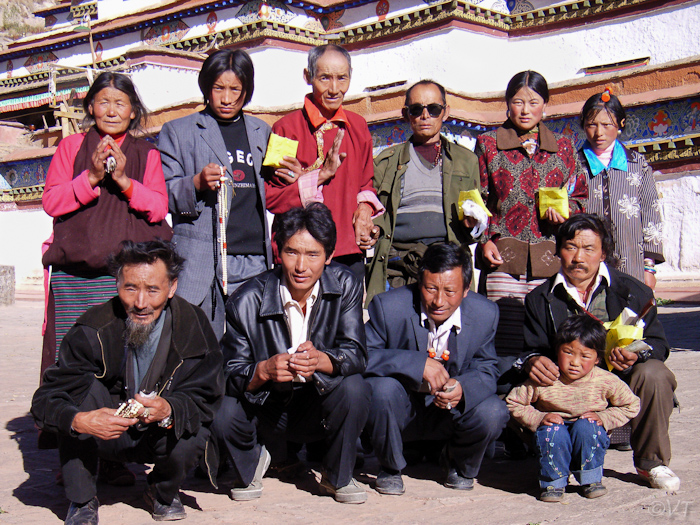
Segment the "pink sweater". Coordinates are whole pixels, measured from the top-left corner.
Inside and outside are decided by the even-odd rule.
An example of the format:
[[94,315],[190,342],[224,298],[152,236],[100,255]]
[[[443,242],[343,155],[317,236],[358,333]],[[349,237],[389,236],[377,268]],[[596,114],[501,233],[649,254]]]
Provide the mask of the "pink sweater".
[[[92,188],[89,182],[87,169],[73,179],[73,163],[83,141],[85,134],[75,134],[61,140],[48,170],[42,202],[45,212],[53,217],[59,217],[77,210],[95,200],[100,194],[100,186]],[[133,191],[128,206],[140,213],[152,224],[164,220],[168,212],[168,197],[159,152],[154,148],[148,154],[146,169],[144,175],[143,184],[133,180]]]

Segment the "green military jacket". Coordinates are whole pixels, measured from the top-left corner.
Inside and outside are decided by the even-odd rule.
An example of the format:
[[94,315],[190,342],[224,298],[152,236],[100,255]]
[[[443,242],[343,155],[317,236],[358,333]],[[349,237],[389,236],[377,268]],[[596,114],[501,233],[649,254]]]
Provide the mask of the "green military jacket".
[[[375,224],[381,228],[380,238],[375,246],[374,256],[369,264],[367,284],[367,305],[373,296],[386,290],[388,256],[393,240],[393,235],[398,209],[401,199],[401,178],[405,172],[410,158],[409,141],[383,150],[374,160],[374,185],[379,199],[386,209],[384,214],[375,219]],[[441,136],[442,150],[443,205],[448,240],[460,244],[473,242],[469,231],[459,219],[458,202],[460,192],[480,188],[480,180],[478,162],[476,155],[464,147],[451,142]]]

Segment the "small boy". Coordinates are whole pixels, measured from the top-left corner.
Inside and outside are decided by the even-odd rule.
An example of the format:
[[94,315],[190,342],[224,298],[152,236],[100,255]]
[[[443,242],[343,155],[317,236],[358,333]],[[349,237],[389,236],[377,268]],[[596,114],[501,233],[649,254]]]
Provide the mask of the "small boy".
[[569,318],[562,324],[554,340],[560,376],[551,387],[537,386],[530,380],[512,390],[506,399],[511,416],[523,426],[535,433],[533,440],[540,464],[540,500],[547,502],[560,502],[563,498],[570,470],[583,488],[585,498],[597,498],[608,492],[601,482],[605,452],[611,443],[606,431],[623,425],[639,413],[640,402],[627,385],[615,375],[597,366],[604,361],[606,342],[606,331],[598,321],[586,315],[577,315]]

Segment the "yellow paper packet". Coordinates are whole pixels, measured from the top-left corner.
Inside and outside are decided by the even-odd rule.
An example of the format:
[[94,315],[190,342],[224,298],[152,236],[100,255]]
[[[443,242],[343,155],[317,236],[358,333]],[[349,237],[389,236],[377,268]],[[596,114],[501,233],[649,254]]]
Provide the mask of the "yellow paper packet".
[[469,200],[475,203],[484,210],[488,217],[492,217],[492,214],[485,205],[485,204],[478,189],[474,189],[466,191],[460,191],[458,201],[458,216],[459,220],[464,220],[462,206],[465,201]]
[[605,362],[610,372],[613,368],[609,359],[613,349],[617,347],[624,348],[633,342],[644,338],[644,323],[642,320],[639,326],[635,325],[624,324],[632,317],[637,315],[626,307],[615,320],[610,322],[604,323],[604,327],[608,330],[606,338],[606,343]]
[[263,166],[270,166],[276,168],[282,167],[280,163],[283,159],[284,156],[292,157],[296,157],[298,146],[298,141],[277,135],[273,133],[270,135],[265,158],[263,162]]
[[569,209],[568,194],[566,188],[552,187],[539,188],[539,212],[540,218],[543,218],[548,208],[552,208],[564,217],[565,219],[569,219]]

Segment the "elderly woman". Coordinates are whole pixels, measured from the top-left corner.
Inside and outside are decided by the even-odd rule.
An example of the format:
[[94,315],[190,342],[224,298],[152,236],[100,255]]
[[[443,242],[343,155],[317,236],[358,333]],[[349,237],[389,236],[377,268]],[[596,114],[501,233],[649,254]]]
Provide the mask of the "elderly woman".
[[122,74],[106,72],[99,75],[89,90],[84,101],[87,123],[91,125],[86,133],[71,135],[61,141],[49,167],[42,202],[45,211],[54,218],[53,237],[43,257],[44,267],[51,267],[51,272],[42,363],[42,371],[55,362],[61,341],[78,317],[90,307],[104,302],[116,294],[115,280],[107,268],[107,257],[117,251],[124,240],[143,241],[159,238],[169,240],[173,232],[164,220],[167,214],[167,194],[159,154],[153,145],[144,139],[135,137],[131,132],[141,128],[146,110],[129,78]]
[[570,214],[581,211],[588,193],[585,173],[578,160],[570,140],[549,130],[542,122],[549,97],[547,82],[542,75],[533,71],[524,71],[514,75],[506,88],[507,120],[497,130],[480,135],[477,140],[476,151],[478,157],[482,190],[488,194],[487,205],[493,214],[481,249],[482,271],[481,291],[501,306],[501,326],[509,330],[499,330],[497,346],[501,352],[516,354],[522,350],[522,318],[524,314],[522,303],[526,294],[559,270],[560,265],[555,255],[554,230],[565,219],[552,207],[541,218],[538,212],[538,189],[544,187],[567,188]]
[[265,211],[265,187],[260,174],[271,128],[261,120],[244,114],[242,108],[252,99],[254,86],[254,68],[250,57],[245,51],[225,49],[214,53],[205,60],[199,75],[199,84],[206,106],[204,111],[164,124],[159,140],[174,229],[174,242],[179,253],[188,260],[179,279],[177,293],[190,302],[204,308],[220,341],[223,336],[225,325],[224,300],[245,280],[269,268],[272,261],[271,248]]
[[[49,168],[42,200],[44,210],[54,218],[53,234],[43,257],[43,265],[51,270],[48,292],[41,371],[55,363],[62,340],[79,316],[91,307],[105,302],[116,294],[115,278],[110,273],[107,266],[108,257],[119,250],[122,241],[170,240],[173,232],[164,220],[168,212],[166,188],[159,153],[150,142],[132,135],[135,130],[143,131],[142,122],[146,117],[146,110],[129,78],[122,74],[106,72],[98,76],[87,93],[84,103],[88,132],[68,136],[60,142]],[[133,485],[136,477],[121,463],[100,461],[100,480],[113,485]],[[55,439],[53,434],[42,432],[39,437],[39,448],[53,448]]]
[[587,140],[580,152],[581,161],[589,170],[589,198],[586,211],[599,214],[614,237],[618,269],[654,288],[656,284],[655,265],[664,261],[662,242],[662,226],[658,208],[658,198],[652,171],[642,155],[623,146],[617,138],[624,128],[626,115],[623,107],[610,88],[606,88],[603,92],[590,97],[583,106],[581,113],[581,126],[585,133]]

